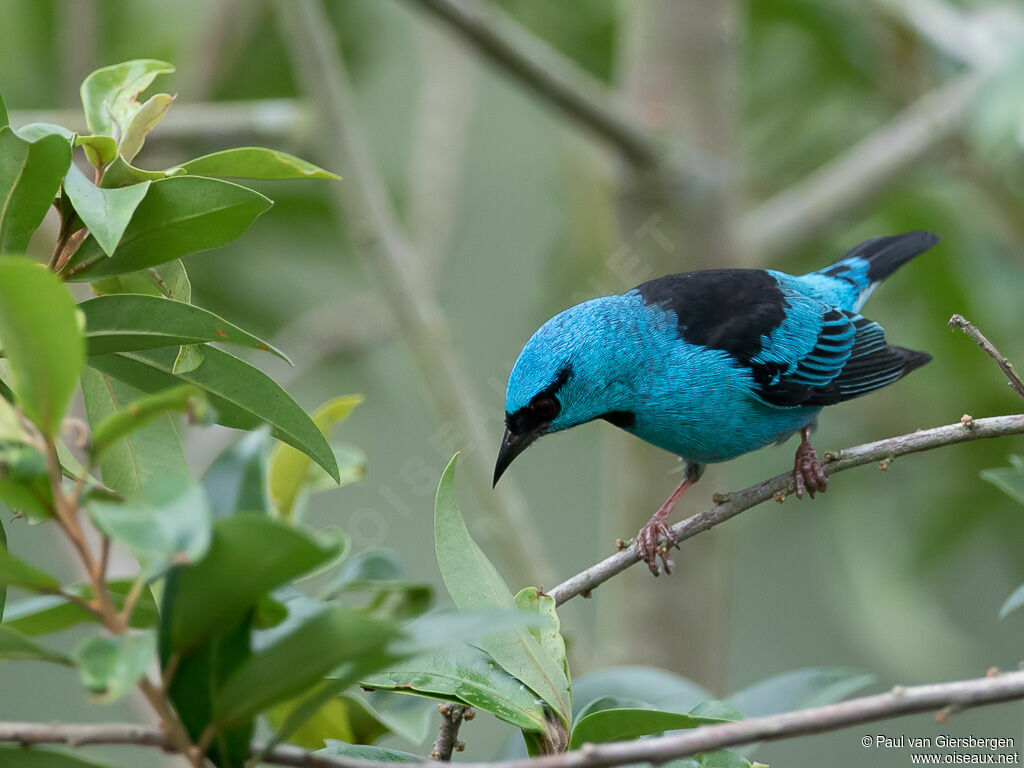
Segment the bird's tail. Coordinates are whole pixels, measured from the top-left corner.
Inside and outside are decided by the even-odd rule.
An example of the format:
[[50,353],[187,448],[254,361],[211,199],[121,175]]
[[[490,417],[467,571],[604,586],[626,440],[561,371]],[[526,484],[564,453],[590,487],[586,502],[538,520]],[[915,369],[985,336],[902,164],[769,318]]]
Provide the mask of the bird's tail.
[[817,274],[837,279],[856,286],[858,297],[853,309],[857,312],[878,284],[905,263],[934,246],[941,239],[938,235],[925,231],[915,231],[899,235],[878,237],[865,241],[847,252],[841,260],[831,266],[821,270]]

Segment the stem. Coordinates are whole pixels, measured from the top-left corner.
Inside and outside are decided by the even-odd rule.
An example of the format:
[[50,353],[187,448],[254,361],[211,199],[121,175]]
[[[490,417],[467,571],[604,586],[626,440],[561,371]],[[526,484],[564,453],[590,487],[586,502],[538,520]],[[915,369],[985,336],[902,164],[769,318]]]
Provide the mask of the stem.
[[430,755],[431,759],[439,761],[450,761],[453,751],[463,751],[466,745],[458,740],[458,733],[464,719],[472,719],[473,711],[469,707],[445,702],[438,705],[442,720],[438,735],[434,742]]
[[1010,386],[1020,395],[1024,398],[1024,381],[1015,370],[1009,360],[1001,354],[997,348],[985,337],[979,329],[959,314],[954,314],[949,321],[951,327],[958,328],[975,341],[988,355],[994,359],[1009,381]]

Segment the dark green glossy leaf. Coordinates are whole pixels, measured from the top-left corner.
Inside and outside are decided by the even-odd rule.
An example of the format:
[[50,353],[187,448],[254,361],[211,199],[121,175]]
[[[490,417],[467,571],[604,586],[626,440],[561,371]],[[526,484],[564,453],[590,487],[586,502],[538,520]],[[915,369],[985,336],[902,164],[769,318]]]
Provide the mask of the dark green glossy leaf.
[[327,746],[317,753],[332,756],[371,760],[382,762],[400,763],[423,762],[423,757],[408,752],[374,746],[350,744],[334,740],[329,740]]
[[76,317],[75,305],[65,286],[50,271],[27,259],[8,257],[0,261],[0,342],[10,367],[12,387],[25,414],[46,434],[55,436],[58,432],[84,361],[84,345]]
[[221,180],[185,176],[159,180],[152,183],[146,196],[139,205],[114,254],[108,257],[94,237],[86,238],[64,270],[65,278],[75,280],[88,280],[135,271],[165,263],[191,253],[221,246],[237,238],[263,213],[271,207],[271,201],[253,190]]
[[[177,432],[169,415],[163,414],[156,417],[104,451],[99,460],[105,485],[125,496],[132,495],[156,479],[170,478],[184,484],[189,482],[191,477]],[[92,368],[86,367],[81,376],[83,397],[90,424],[97,425],[145,395],[142,391]]]
[[147,59],[139,59],[104,67],[93,72],[83,81],[80,91],[87,124],[92,133],[114,137],[122,136],[127,129],[132,117],[141,109],[142,105],[138,103],[137,96],[152,84],[155,78],[161,74],[169,74],[175,71],[173,65],[162,61]]
[[749,717],[761,716],[839,702],[874,682],[875,676],[856,669],[838,668],[807,668],[784,673],[759,682],[740,691],[729,697],[728,702]]
[[204,362],[196,371],[174,374],[173,368],[177,353],[173,348],[90,357],[90,365],[143,391],[152,393],[183,383],[192,384],[206,393],[218,417],[218,423],[234,428],[250,430],[265,422],[272,426],[275,437],[303,451],[337,479],[338,473],[334,456],[324,436],[310,418],[283,389],[265,374],[247,363],[219,349],[211,347],[204,350]]
[[201,176],[258,179],[280,179],[313,178],[338,180],[340,177],[290,154],[270,149],[258,147],[240,147],[226,150],[202,156],[167,170],[168,175],[180,172]]
[[174,301],[160,296],[132,294],[113,294],[85,300],[78,305],[86,317],[85,336],[89,355],[94,356],[118,352],[211,342],[231,344],[267,351],[290,363],[286,355],[272,346],[212,313],[183,301]]
[[[518,607],[501,576],[470,536],[455,497],[454,474],[457,456],[452,459],[441,478],[435,503],[435,547],[442,578],[459,611],[478,611],[497,608],[514,610]],[[567,727],[571,717],[571,696],[565,672],[540,645],[526,628],[484,638],[479,644],[500,666],[531,689],[552,707]]]
[[267,483],[267,463],[270,452],[269,429],[262,428],[246,435],[223,451],[210,466],[202,480],[214,517],[224,517],[232,514],[249,512],[253,513],[270,514],[271,509]]
[[73,755],[41,748],[24,749],[19,746],[0,745],[0,763],[6,768],[113,768],[107,764],[102,764]]
[[97,188],[72,162],[64,181],[64,190],[76,212],[107,256],[113,254],[138,205],[146,195],[150,182],[146,181],[136,185],[110,189]]
[[36,643],[23,634],[4,623],[0,628],[0,661],[7,660],[29,660],[50,662],[66,666],[73,666],[73,662],[67,656],[46,648]]
[[100,635],[87,638],[74,651],[74,660],[79,670],[83,684],[98,703],[109,703],[115,701],[131,690],[144,675],[149,664],[154,660],[156,648],[155,635],[151,632],[133,632],[114,636]]
[[569,748],[576,749],[585,743],[598,743],[636,739],[642,736],[670,731],[731,722],[730,719],[678,713],[647,709],[604,709],[584,716],[573,727]]
[[244,722],[272,704],[289,698],[313,685],[331,670],[343,664],[365,667],[360,673],[365,674],[382,662],[380,650],[399,630],[395,623],[369,617],[360,612],[331,605],[310,618],[272,645],[256,652],[240,665],[225,682],[218,694],[214,720],[225,727]]
[[[270,494],[279,515],[286,520],[291,518],[297,501],[302,490],[311,480],[311,463],[308,456],[292,447],[283,445],[276,447],[271,455],[269,474]],[[312,419],[325,438],[329,438],[334,428],[348,417],[354,408],[362,402],[363,398],[359,395],[349,395],[335,398],[322,405],[314,412]]]
[[202,488],[192,484],[182,484],[175,480],[153,482],[123,503],[93,502],[87,506],[96,526],[114,540],[124,543],[141,565],[144,578],[153,579],[174,565],[187,565],[195,563],[205,555],[210,545],[211,527],[210,512]]
[[42,221],[49,207],[57,196],[61,182],[71,163],[72,150],[69,141],[61,136],[50,134],[32,142],[24,140],[9,127],[0,128],[0,253],[20,253],[26,250],[31,236]]
[[[61,596],[55,595],[43,595],[22,599],[8,605],[4,619],[4,624],[28,636],[36,636],[59,632],[81,623],[98,623],[96,616]],[[148,628],[156,625],[158,616],[156,605],[150,590],[143,590],[136,603],[131,618],[131,626],[138,628]],[[123,608],[126,597],[135,581],[129,579],[118,579],[107,582],[113,605],[118,610]],[[64,589],[88,601],[94,596],[89,584],[76,584]]]
[[1024,505],[1024,458],[1010,455],[1009,460],[1012,467],[988,469],[981,472],[981,478],[993,484],[1020,503]]
[[169,653],[186,648],[224,626],[232,626],[251,609],[264,594],[314,568],[335,555],[337,546],[275,520],[257,515],[241,515],[218,520],[214,523],[212,542],[207,556],[195,565],[180,569],[180,579],[173,594],[173,612],[167,615],[164,626],[169,639],[161,644]]
[[546,734],[547,726],[544,704],[534,694],[499,666],[482,650],[466,644],[454,645],[431,656],[418,657],[390,666],[385,670],[362,680],[360,684],[376,689],[409,693],[473,706],[523,730]]

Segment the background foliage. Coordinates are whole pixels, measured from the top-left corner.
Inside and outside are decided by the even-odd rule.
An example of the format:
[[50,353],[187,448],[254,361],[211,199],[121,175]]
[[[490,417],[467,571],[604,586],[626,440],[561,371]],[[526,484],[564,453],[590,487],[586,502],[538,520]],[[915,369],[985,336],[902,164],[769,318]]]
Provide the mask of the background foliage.
[[[1005,598],[1024,577],[1018,542],[1024,531],[1020,506],[977,476],[984,468],[1006,465],[1015,443],[983,442],[899,461],[884,475],[865,470],[839,478],[821,501],[765,508],[726,527],[728,641],[720,649],[724,679],[707,679],[688,663],[686,636],[665,640],[679,650],[677,669],[722,697],[778,672],[814,665],[874,671],[879,688],[1016,666],[1024,613],[995,618]],[[313,526],[345,528],[356,552],[383,545],[399,550],[407,572],[442,585],[434,560],[432,500],[440,472],[460,441],[434,414],[415,368],[378,299],[357,238],[331,211],[325,181],[253,184],[276,201],[245,238],[216,251],[186,257],[196,303],[286,350],[298,364],[293,372],[260,354],[260,366],[283,380],[307,411],[341,392],[363,392],[367,399],[344,424],[344,438],[368,457],[362,483],[309,500],[304,518]],[[944,244],[893,279],[871,300],[871,316],[886,325],[894,342],[929,350],[936,359],[925,371],[874,397],[830,409],[817,435],[823,449],[1018,407],[997,373],[966,339],[945,329],[954,310],[977,322],[1011,359],[1024,360],[1019,297],[1024,280],[1019,68],[987,90],[967,131],[851,218],[840,218],[809,246],[776,258],[771,265],[789,271],[817,268],[866,236],[925,227],[943,234]],[[504,376],[523,341],[547,315],[586,295],[623,287],[605,267],[607,254],[628,238],[609,224],[610,164],[597,147],[507,81],[459,50],[447,51],[463,71],[465,135],[437,181],[455,201],[435,271],[439,294],[494,431],[500,421]],[[781,189],[883,123],[957,65],[861,3],[752,0],[744,8],[738,148],[749,199]],[[7,40],[0,50],[0,90],[10,111],[76,107],[78,83],[93,67],[143,56],[177,63],[163,88],[187,103],[296,98],[298,93],[273,15],[262,2],[0,0]],[[329,2],[356,89],[360,120],[394,199],[409,221],[422,209],[423,84],[436,74],[438,49],[451,44],[402,3]],[[539,446],[517,463],[518,478],[559,576],[574,573],[608,551],[615,537],[632,534],[592,522],[603,501],[598,477],[609,472],[602,425],[592,425]],[[518,0],[501,6],[602,79],[614,76],[624,28],[621,4],[595,1],[573,6]],[[66,671],[43,664],[0,666],[1,697],[0,719],[131,718],[130,701],[99,712],[87,706],[85,692],[68,694]],[[582,600],[560,612],[575,676],[623,659],[603,642],[608,616]],[[863,765],[859,734],[841,733],[764,748],[758,758],[777,764]],[[142,167],[168,167],[241,142],[211,126],[202,136],[153,138],[137,157]],[[789,449],[763,452],[709,471],[687,512],[716,490],[739,487],[786,468]],[[54,542],[22,526],[7,526],[12,549],[69,582],[76,574]],[[990,736],[1016,732],[1020,720],[1008,709],[959,716],[940,730]],[[184,432],[187,462],[199,475],[236,434],[208,429]],[[468,755],[483,759],[502,752],[507,731],[482,719],[467,726]],[[292,129],[253,141],[317,159],[311,122],[299,120]],[[499,564],[514,558],[472,513],[477,498],[462,501],[479,543]],[[670,579],[645,584],[653,595],[703,587]],[[923,715],[899,726],[927,736],[941,727]],[[636,627],[635,649],[657,641],[657,627]],[[85,635],[75,628],[59,639],[61,652],[71,652]],[[676,258],[680,270],[702,262],[682,244]],[[906,755],[871,754],[875,765],[903,765]],[[673,482],[671,457],[663,457],[666,491]],[[129,752],[116,751],[109,760],[133,765]],[[45,259],[43,237],[29,248]]]

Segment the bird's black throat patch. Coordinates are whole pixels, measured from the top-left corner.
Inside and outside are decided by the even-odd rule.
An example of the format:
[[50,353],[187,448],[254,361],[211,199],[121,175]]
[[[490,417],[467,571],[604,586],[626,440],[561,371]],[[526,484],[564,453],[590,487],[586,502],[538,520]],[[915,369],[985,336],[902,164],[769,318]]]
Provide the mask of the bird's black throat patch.
[[742,364],[746,364],[762,350],[762,337],[768,335],[784,321],[788,304],[775,278],[763,270],[745,269],[720,269],[689,272],[665,276],[640,285],[635,289],[646,303],[676,313],[679,336],[689,343],[727,352]]

